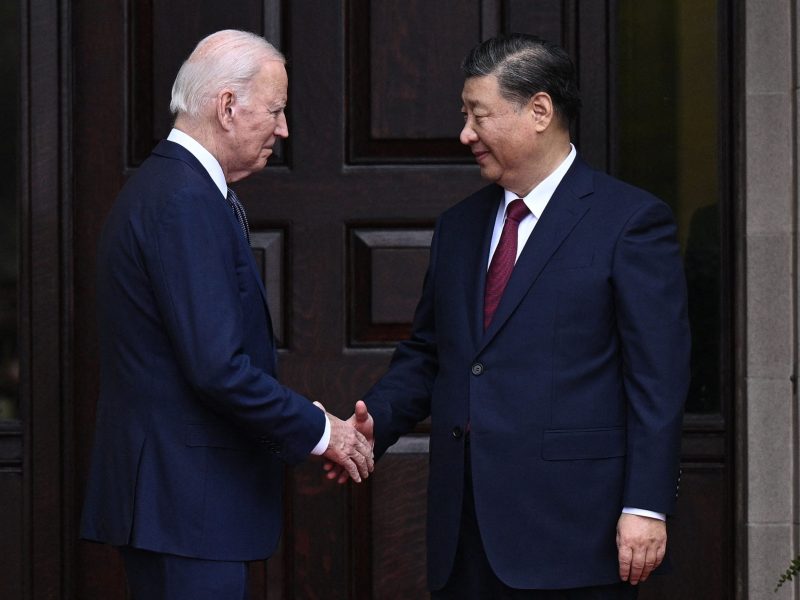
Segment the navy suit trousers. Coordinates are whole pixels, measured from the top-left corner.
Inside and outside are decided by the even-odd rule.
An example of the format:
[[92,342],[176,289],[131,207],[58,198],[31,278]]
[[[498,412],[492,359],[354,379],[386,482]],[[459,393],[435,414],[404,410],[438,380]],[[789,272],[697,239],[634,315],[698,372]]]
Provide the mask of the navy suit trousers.
[[247,564],[243,562],[206,560],[189,558],[137,549],[129,546],[123,546],[118,548],[123,558],[132,600],[247,600]]

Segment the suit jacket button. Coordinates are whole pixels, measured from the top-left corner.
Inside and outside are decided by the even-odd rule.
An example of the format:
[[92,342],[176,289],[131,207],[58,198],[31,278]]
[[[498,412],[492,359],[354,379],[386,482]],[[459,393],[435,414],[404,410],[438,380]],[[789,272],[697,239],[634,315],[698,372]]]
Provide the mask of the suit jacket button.
[[452,431],[452,434],[455,439],[460,439],[463,435],[463,431],[459,426],[455,426]]
[[476,376],[478,376],[482,375],[484,371],[484,367],[482,363],[478,362],[477,362],[472,365],[471,369],[471,373]]

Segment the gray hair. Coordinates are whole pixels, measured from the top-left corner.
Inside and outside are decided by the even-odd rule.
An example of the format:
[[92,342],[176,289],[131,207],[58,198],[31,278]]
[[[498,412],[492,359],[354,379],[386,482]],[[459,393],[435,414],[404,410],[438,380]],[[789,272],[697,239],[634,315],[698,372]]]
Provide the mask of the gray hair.
[[260,70],[265,60],[275,60],[285,63],[285,58],[279,51],[262,37],[249,32],[236,30],[223,30],[209,35],[200,41],[179,70],[172,88],[170,110],[176,116],[182,114],[195,118],[200,116],[204,105],[215,97],[220,90],[228,88],[234,92],[239,101],[246,103],[251,81]]
[[497,77],[501,95],[521,108],[537,93],[544,92],[550,95],[557,113],[567,126],[576,119],[581,103],[577,85],[574,65],[568,54],[558,45],[529,34],[514,33],[498,36],[480,43],[469,52],[461,66],[467,78],[485,76],[492,74]]

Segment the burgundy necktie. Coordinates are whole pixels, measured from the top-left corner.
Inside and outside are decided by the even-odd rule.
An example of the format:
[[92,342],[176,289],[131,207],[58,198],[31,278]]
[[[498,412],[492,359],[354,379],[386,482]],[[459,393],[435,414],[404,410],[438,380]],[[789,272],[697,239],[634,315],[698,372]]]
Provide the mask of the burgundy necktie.
[[500,239],[496,248],[487,273],[484,301],[484,329],[488,329],[514,267],[517,255],[518,227],[520,222],[530,211],[522,199],[516,199],[509,204],[506,210],[506,215]]

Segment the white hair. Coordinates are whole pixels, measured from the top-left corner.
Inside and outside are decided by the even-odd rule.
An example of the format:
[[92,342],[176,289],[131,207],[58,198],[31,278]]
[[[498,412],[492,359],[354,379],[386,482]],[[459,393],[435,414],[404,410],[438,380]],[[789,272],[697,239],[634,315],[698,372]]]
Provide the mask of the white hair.
[[285,58],[279,51],[262,37],[252,33],[238,30],[223,30],[212,34],[201,40],[179,70],[172,88],[170,110],[176,116],[184,114],[193,118],[199,117],[205,104],[214,98],[223,89],[231,89],[236,95],[238,101],[246,104],[251,81],[260,70],[265,60],[275,60],[285,63]]

